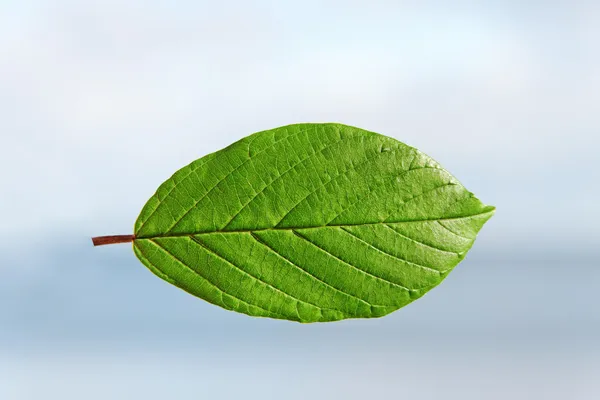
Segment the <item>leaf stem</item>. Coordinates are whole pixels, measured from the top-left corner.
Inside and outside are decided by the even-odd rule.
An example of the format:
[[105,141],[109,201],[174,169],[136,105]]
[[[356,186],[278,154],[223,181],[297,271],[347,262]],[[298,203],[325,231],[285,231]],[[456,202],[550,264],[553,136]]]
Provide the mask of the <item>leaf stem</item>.
[[92,240],[94,246],[98,246],[105,245],[121,243],[127,243],[131,242],[135,239],[135,235],[113,235],[109,236],[105,236],[93,237]]

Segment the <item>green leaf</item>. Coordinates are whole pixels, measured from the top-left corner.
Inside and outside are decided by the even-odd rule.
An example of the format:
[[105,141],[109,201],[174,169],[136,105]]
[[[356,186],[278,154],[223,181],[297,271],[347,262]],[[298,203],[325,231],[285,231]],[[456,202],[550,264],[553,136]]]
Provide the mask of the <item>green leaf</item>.
[[421,152],[392,138],[345,125],[329,123],[292,125],[253,134],[215,153],[205,156],[178,171],[160,187],[144,207],[135,225],[134,249],[138,258],[156,275],[192,294],[224,308],[255,316],[285,319],[303,322],[319,322],[355,318],[381,317],[415,300],[440,283],[465,256],[482,226],[494,214],[494,207],[484,205],[436,162]]

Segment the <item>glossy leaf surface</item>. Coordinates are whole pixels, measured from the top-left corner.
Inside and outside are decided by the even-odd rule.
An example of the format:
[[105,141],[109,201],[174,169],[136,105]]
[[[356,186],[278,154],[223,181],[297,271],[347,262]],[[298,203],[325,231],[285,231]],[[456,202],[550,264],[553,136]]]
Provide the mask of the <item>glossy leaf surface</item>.
[[451,175],[425,154],[392,138],[341,124],[296,124],[253,134],[218,152],[205,156],[178,171],[162,185],[144,207],[135,225],[134,249],[137,256],[156,275],[192,294],[222,307],[255,316],[278,318],[304,322],[319,322],[355,318],[381,317],[413,301],[440,283],[465,256],[482,226],[493,215],[494,207],[484,205]]

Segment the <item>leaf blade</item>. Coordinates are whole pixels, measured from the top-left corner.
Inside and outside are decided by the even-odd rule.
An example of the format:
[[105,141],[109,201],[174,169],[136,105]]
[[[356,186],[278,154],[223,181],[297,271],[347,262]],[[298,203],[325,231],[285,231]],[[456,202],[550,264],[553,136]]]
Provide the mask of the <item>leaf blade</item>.
[[494,208],[484,205],[436,162],[414,148],[382,135],[339,124],[299,124],[257,133],[196,161],[178,171],[160,187],[144,208],[136,222],[134,248],[141,262],[161,278],[195,295],[220,306],[251,315],[288,319],[301,322],[334,321],[339,319],[380,317],[406,305],[440,283],[463,258],[474,242],[477,233],[494,212]]

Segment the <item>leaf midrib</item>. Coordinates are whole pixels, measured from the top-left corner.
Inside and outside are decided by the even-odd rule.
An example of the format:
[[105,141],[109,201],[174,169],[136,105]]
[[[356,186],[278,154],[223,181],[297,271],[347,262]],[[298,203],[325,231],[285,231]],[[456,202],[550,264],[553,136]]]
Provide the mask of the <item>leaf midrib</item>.
[[145,236],[138,236],[134,239],[136,240],[175,237],[181,237],[212,234],[225,234],[229,233],[233,234],[238,233],[249,233],[265,231],[289,231],[296,230],[317,229],[333,227],[340,227],[375,226],[393,224],[409,223],[435,221],[451,221],[472,218],[483,215],[494,213],[495,208],[479,213],[445,218],[417,219],[413,220],[393,221],[385,221],[369,223],[345,224],[332,224],[316,226],[292,227],[279,228],[275,227],[252,229],[232,230],[222,231],[224,230],[219,230],[204,232],[196,232],[174,233],[158,234]]

